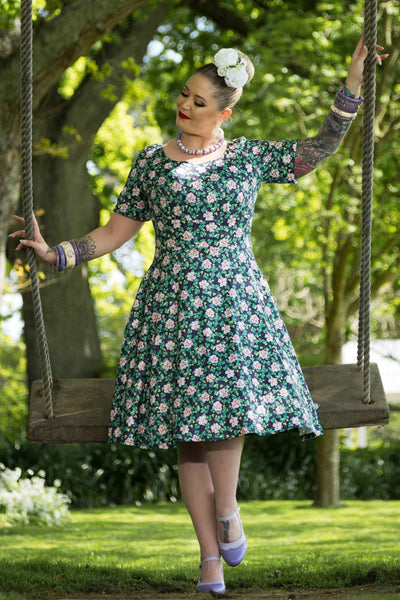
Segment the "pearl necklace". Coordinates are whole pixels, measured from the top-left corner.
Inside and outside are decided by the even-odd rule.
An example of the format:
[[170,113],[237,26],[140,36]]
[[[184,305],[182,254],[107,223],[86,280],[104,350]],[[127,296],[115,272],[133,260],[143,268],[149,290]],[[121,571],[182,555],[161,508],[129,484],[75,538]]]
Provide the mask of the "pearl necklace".
[[204,149],[196,149],[196,150],[188,148],[182,143],[181,139],[183,131],[181,129],[176,137],[176,141],[178,146],[181,151],[187,154],[192,155],[196,155],[201,156],[209,154],[214,152],[220,148],[223,144],[225,140],[224,136],[214,145],[208,148]]

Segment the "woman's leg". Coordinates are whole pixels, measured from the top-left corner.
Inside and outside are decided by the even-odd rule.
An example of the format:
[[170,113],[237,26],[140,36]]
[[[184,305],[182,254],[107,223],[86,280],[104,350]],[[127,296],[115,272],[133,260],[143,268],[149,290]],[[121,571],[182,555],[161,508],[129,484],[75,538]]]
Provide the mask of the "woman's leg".
[[[201,560],[207,557],[220,556],[217,538],[217,527],[215,507],[214,490],[209,468],[205,457],[202,442],[184,442],[179,445],[178,454],[178,471],[181,494],[192,520],[200,547]],[[202,568],[201,579],[204,582],[221,579],[222,575],[220,562],[212,561],[204,564]]]
[[[241,457],[244,440],[244,435],[230,440],[210,442],[204,442],[203,446],[214,490],[216,513],[219,518],[227,517],[235,513],[237,506],[236,494]],[[218,535],[221,542],[232,542],[238,539],[241,534],[241,529],[238,517],[235,517],[218,523]]]
[[[236,491],[244,437],[239,437],[231,440],[208,442],[187,442],[179,444],[178,457],[178,469],[181,494],[192,520],[199,543],[201,559],[212,556],[219,556],[219,552],[216,517],[227,517],[237,510]],[[242,534],[238,518],[234,518],[218,523],[219,539],[224,542],[233,542]],[[222,578],[220,563],[216,561],[211,561],[203,566],[201,576],[203,582],[216,580]]]

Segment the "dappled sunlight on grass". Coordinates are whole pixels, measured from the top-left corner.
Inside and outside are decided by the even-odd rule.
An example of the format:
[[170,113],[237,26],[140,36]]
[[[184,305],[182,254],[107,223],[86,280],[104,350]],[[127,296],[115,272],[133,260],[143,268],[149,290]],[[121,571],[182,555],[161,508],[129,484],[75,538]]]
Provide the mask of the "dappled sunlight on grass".
[[[8,549],[12,551],[15,559],[27,559],[30,550],[40,550],[40,558],[52,560],[56,556],[58,560],[67,560],[108,565],[114,563],[128,567],[135,566],[138,561],[142,565],[155,563],[159,566],[159,554],[174,555],[179,559],[192,554],[196,556],[197,548],[190,520],[184,508],[180,505],[174,514],[173,505],[159,506],[151,506],[140,507],[122,507],[72,512],[72,522],[62,528],[48,528],[32,526],[28,528],[16,527],[5,531]],[[184,538],[184,552],[178,551]]]
[[376,502],[348,502],[337,508],[321,509],[313,507],[308,502],[253,502],[247,505],[243,514],[243,520],[250,543],[246,561],[255,570],[265,569],[271,578],[277,569],[281,580],[298,581],[300,585],[307,585],[306,580],[312,578],[321,581],[331,574],[339,573],[346,583],[359,573],[378,568],[383,565],[396,564],[400,566],[399,558],[400,542],[400,502]]
[[[234,588],[285,586],[320,587],[379,581],[396,578],[400,581],[400,501],[386,502],[346,502],[340,508],[322,509],[315,508],[305,501],[255,501],[242,503],[242,520],[250,543],[245,561],[238,569],[225,569],[226,582]],[[178,503],[117,507],[73,512],[71,522],[59,529],[35,526],[7,528],[0,530],[2,536],[0,559],[12,559],[14,564],[31,560],[31,567],[35,570],[35,561],[41,561],[40,572],[44,564],[62,563],[62,568],[83,569],[86,577],[104,577],[104,569],[114,569],[112,577],[161,586],[166,581],[191,587],[198,574],[198,547],[189,517],[183,505]]]

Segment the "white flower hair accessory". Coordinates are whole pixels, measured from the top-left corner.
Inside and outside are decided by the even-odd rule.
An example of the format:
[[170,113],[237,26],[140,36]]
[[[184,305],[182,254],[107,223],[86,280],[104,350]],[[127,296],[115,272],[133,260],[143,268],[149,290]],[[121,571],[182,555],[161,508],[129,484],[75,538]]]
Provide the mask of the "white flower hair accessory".
[[217,68],[218,75],[223,77],[227,86],[235,88],[243,87],[247,82],[249,78],[246,67],[247,65],[245,59],[239,56],[238,52],[236,50],[229,48],[223,48],[214,55],[213,62]]

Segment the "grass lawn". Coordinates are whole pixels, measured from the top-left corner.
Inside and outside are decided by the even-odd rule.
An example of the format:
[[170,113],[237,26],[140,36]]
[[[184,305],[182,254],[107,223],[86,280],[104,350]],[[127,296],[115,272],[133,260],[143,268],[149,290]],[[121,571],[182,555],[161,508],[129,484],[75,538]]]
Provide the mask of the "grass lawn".
[[[190,520],[183,505],[179,504],[161,504],[76,511],[72,513],[71,523],[61,528],[26,526],[0,528],[0,594],[18,593],[29,599],[79,593],[129,593],[133,599],[136,593],[152,589],[158,593],[174,592],[185,593],[194,591],[194,581],[198,575],[198,550]],[[344,502],[340,508],[324,509],[311,508],[309,501],[254,501],[242,503],[241,516],[249,542],[249,548],[244,562],[236,569],[224,568],[228,590],[279,588],[325,588],[371,584],[400,584],[400,501]]]

